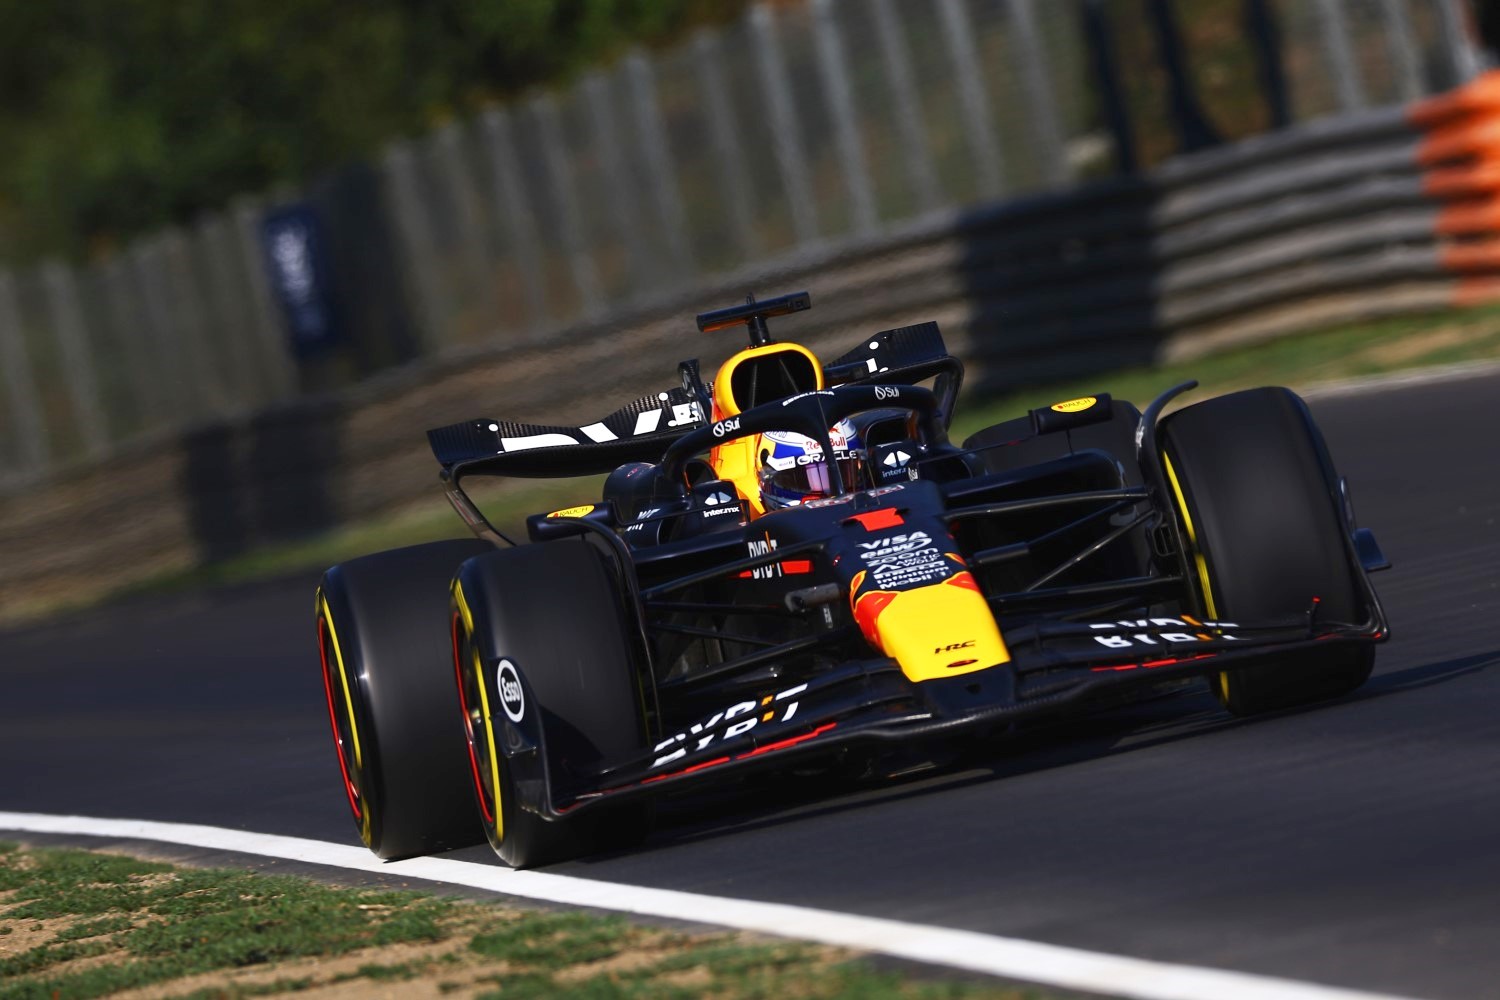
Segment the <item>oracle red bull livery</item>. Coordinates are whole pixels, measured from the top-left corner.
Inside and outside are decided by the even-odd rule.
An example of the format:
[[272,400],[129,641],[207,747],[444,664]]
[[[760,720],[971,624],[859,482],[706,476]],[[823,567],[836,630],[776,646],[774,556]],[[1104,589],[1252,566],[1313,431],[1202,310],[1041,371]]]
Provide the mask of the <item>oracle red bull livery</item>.
[[[1205,677],[1227,710],[1243,716],[1345,695],[1364,683],[1389,629],[1368,573],[1388,565],[1369,530],[1357,527],[1348,492],[1304,403],[1285,388],[1256,388],[1162,412],[1194,382],[1170,390],[1141,411],[1104,393],[1045,406],[952,443],[947,436],[964,371],[933,322],[878,332],[826,365],[804,346],[772,339],[767,321],[811,306],[801,292],[699,315],[699,330],[747,329],[750,340],[705,385],[695,360],[678,364],[678,383],[577,428],[482,418],[428,432],[449,499],[476,537],[382,552],[329,568],[316,595],[318,643],[344,794],[364,842],[383,859],[435,853],[488,840],[508,864],[527,867],[632,844],[648,831],[656,799],[767,768],[813,769],[919,758],[958,741],[1001,734],[1023,719],[1077,712],[1186,678]],[[474,476],[567,477],[606,475],[599,495],[528,518],[525,542],[502,535],[463,488]]]

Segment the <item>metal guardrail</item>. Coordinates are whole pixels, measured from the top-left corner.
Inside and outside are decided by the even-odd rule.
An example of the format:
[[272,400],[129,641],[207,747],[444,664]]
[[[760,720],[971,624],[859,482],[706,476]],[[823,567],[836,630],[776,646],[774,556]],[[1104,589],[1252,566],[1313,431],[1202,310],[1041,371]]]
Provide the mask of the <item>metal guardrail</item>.
[[[1345,146],[1400,131],[1399,104],[1472,77],[1476,56],[1462,29],[1467,0],[1243,0],[1245,33],[1191,32],[1197,21],[1168,0],[933,0],[810,0],[753,6],[742,19],[667,51],[634,55],[575,84],[393,146],[375,162],[340,169],[295,197],[327,237],[332,347],[292,350],[287,321],[273,300],[263,224],[275,204],[250,200],[192,225],[138,241],[114,257],[79,268],[53,263],[0,279],[0,492],[140,441],[356,383],[397,366],[557,340],[589,325],[628,322],[663,304],[840,256],[885,249],[964,207],[1060,191],[1081,199],[1105,197],[1071,189],[1091,177],[1149,166],[1151,206],[1120,196],[1111,210],[1122,224],[1185,225],[1188,217],[1279,197],[1282,186],[1372,168],[1349,159]],[[1218,84],[1194,60],[1256,67]],[[1190,157],[1162,160],[1174,149],[1208,146]],[[1236,183],[1209,184],[1227,171]],[[1274,127],[1316,121],[1308,130]]]
[[[679,317],[750,291],[809,286],[819,306],[795,324],[799,340],[839,347],[850,332],[938,316],[982,389],[1166,357],[1180,357],[1340,320],[1500,299],[1500,77],[1489,75],[1434,99],[1372,107],[1464,72],[1459,51],[1439,45],[1456,0],[1349,0],[1342,8],[1380,29],[1347,41],[1360,84],[1293,87],[1306,107],[1334,114],[1167,159],[1134,174],[1062,184],[1094,139],[1058,69],[1085,57],[1057,41],[1059,6],[1016,0],[947,0],[931,5],[821,3],[754,10],[724,35],[699,35],[688,48],[587,79],[563,99],[544,98],[391,150],[378,169],[357,165],[317,186],[311,200],[344,236],[333,270],[369,293],[347,307],[359,350],[296,363],[272,302],[254,201],[81,270],[54,265],[0,280],[0,477],[0,614],[41,587],[88,588],[103,562],[115,578],[184,565],[408,503],[433,490],[417,429],[490,411],[549,419],[557,407],[659,389],[647,357],[682,348]],[[997,56],[1035,43],[1047,59],[1022,60],[1011,84],[1035,100],[1018,120],[992,107]],[[808,110],[798,88],[826,97],[822,143],[778,120]],[[717,113],[748,98],[767,111],[755,156],[736,116]],[[1420,12],[1428,23],[1416,64],[1387,28]],[[884,96],[886,156],[869,156],[871,93]],[[921,117],[932,101],[951,102],[947,147]],[[984,69],[966,80],[949,65],[941,87],[925,79],[937,55]],[[541,205],[558,171],[575,181],[574,204]],[[891,17],[934,19],[921,37],[896,30]],[[966,208],[957,205],[999,184],[1020,191]],[[1376,81],[1367,69],[1372,50],[1401,72]],[[1340,0],[1303,0],[1316,24]],[[988,140],[964,127],[989,114]],[[727,45],[756,58],[714,61]],[[703,256],[703,240],[722,242],[725,254]],[[812,202],[807,218],[787,206]]]

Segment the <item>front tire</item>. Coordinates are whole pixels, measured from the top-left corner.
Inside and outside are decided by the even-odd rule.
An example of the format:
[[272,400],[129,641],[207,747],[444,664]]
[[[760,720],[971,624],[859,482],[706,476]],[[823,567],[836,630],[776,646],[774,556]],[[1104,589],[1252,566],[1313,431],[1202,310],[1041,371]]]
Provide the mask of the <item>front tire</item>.
[[447,620],[449,580],[463,561],[494,548],[487,542],[466,539],[436,542],[364,556],[332,567],[324,575],[316,596],[317,627],[324,684],[345,795],[364,843],[383,860],[442,852],[483,842],[468,788],[466,757],[449,667],[451,656]]
[[[1292,618],[1305,614],[1317,598],[1317,615],[1322,620],[1359,623],[1368,613],[1346,540],[1348,529],[1334,499],[1335,478],[1326,447],[1301,398],[1284,388],[1259,388],[1219,397],[1185,408],[1161,421],[1166,476],[1177,495],[1182,524],[1208,615],[1214,619],[1260,621]],[[1364,683],[1374,666],[1373,644],[1330,643],[1328,648],[1281,656],[1274,661],[1219,674],[1212,685],[1220,701],[1234,715],[1250,715],[1345,695]]]
[[611,564],[597,548],[582,539],[564,539],[492,552],[463,564],[453,587],[453,655],[468,740],[473,792],[491,847],[513,868],[531,867],[634,844],[648,833],[651,817],[649,805],[594,805],[581,814],[554,816],[549,808],[560,800],[565,808],[577,791],[588,791],[600,761],[643,751],[646,744],[643,693],[625,606]]

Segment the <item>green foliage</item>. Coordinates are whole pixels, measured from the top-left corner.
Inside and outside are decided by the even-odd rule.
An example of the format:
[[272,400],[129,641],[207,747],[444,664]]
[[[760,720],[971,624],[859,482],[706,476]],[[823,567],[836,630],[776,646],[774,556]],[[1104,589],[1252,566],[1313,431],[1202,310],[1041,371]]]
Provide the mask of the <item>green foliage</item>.
[[81,254],[110,247],[133,235],[220,205],[238,193],[305,181],[322,169],[375,151],[381,144],[536,85],[558,81],[635,43],[662,43],[693,24],[732,17],[745,0],[508,0],[502,3],[323,0],[265,3],[254,0],[76,0],[63,4],[0,0],[0,137],[6,150],[0,172],[0,255]]

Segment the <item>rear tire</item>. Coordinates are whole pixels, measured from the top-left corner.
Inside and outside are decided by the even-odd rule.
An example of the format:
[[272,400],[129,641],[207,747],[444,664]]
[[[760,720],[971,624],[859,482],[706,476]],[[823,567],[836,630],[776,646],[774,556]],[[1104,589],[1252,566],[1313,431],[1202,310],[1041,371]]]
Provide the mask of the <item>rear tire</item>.
[[[488,839],[498,855],[514,868],[530,867],[635,844],[649,832],[652,814],[648,804],[594,805],[578,815],[550,816],[547,806],[557,800],[566,806],[576,792],[591,789],[592,771],[602,759],[644,751],[646,742],[642,691],[627,614],[611,564],[601,552],[583,539],[564,539],[492,552],[463,564],[453,587],[454,657],[469,747],[473,789]],[[523,697],[502,703],[501,674],[508,685],[521,684]]]
[[[1198,572],[1207,612],[1212,618],[1233,621],[1288,619],[1306,613],[1316,596],[1320,620],[1359,623],[1368,613],[1345,538],[1348,529],[1334,499],[1336,480],[1326,447],[1301,398],[1283,388],[1260,388],[1218,397],[1186,408],[1162,420],[1162,445],[1168,477],[1177,492],[1185,536]],[[1273,661],[1219,674],[1212,684],[1218,698],[1233,715],[1251,715],[1348,694],[1370,676],[1374,660],[1374,645],[1330,644],[1329,648],[1282,656]]]
[[458,709],[451,679],[451,651],[447,622],[449,581],[462,562],[494,547],[480,540],[450,540],[383,552],[335,565],[325,573],[315,599],[325,689],[344,788],[363,842],[384,860],[441,852],[483,842],[468,786],[468,769],[462,732],[454,722]]

